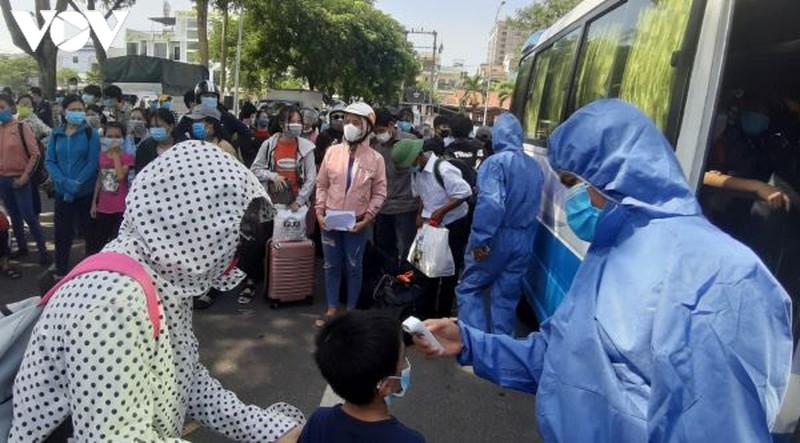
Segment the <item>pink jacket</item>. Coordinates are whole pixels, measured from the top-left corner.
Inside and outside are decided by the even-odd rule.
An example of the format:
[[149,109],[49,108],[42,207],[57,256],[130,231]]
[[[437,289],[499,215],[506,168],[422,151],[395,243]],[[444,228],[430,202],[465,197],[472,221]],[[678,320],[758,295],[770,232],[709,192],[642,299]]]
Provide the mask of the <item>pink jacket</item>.
[[[16,119],[4,124],[0,124],[0,176],[7,177],[18,177],[32,172],[35,165],[41,154],[35,135],[29,126],[25,123],[20,124]],[[27,153],[18,128],[21,127],[27,146]]]
[[346,192],[349,157],[349,147],[347,142],[332,146],[327,150],[316,179],[316,213],[321,216],[325,215],[327,209],[340,210],[353,210],[357,216],[369,221],[375,218],[384,202],[387,191],[387,184],[384,160],[380,154],[370,147],[368,140],[361,143],[356,149],[353,167],[353,176],[350,189]]

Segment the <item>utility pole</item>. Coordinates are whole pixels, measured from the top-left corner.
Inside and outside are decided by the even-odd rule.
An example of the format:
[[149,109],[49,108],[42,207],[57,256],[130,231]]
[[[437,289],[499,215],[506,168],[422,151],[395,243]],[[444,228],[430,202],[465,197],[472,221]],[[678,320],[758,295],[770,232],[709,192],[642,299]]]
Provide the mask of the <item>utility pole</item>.
[[[484,99],[484,106],[483,125],[487,125],[488,115],[488,109],[490,89],[493,66],[494,66],[494,60],[488,60],[487,69],[486,93]],[[505,3],[505,0],[502,0],[498,5],[494,19],[493,25],[496,33],[497,33],[497,23],[500,11],[502,7]],[[495,46],[497,43],[497,34],[495,37]]]
[[235,75],[234,107],[234,114],[238,119],[239,111],[239,90],[241,51],[241,49],[244,16],[244,6],[241,6],[240,11],[238,27],[238,34],[236,58]]
[[414,49],[421,49],[426,50],[430,48],[432,52],[432,58],[430,70],[430,79],[431,83],[430,87],[428,105],[432,108],[434,98],[434,94],[436,82],[436,53],[438,49],[437,42],[438,35],[437,31],[426,31],[421,28],[418,30],[412,28],[410,31],[405,31],[406,39],[409,34],[418,35],[429,35],[433,37],[433,46],[414,46]]

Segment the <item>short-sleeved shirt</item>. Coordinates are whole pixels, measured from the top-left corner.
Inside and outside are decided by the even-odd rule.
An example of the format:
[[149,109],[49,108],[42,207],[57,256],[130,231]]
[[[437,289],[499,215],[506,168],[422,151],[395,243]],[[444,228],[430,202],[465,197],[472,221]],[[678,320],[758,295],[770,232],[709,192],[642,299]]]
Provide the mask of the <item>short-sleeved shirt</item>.
[[375,442],[388,443],[425,443],[425,438],[418,432],[405,426],[393,417],[389,419],[377,422],[365,422],[355,419],[344,412],[340,404],[332,407],[322,407],[316,410],[308,420],[299,439],[299,443],[371,443]]
[[[105,214],[109,214],[124,213],[125,207],[125,201],[128,191],[129,183],[127,178],[121,181],[117,180],[113,159],[104,152],[101,152],[99,158],[99,175],[101,182],[101,187],[98,197],[97,212]],[[122,166],[132,167],[135,161],[134,157],[128,153],[122,152],[120,158]]]

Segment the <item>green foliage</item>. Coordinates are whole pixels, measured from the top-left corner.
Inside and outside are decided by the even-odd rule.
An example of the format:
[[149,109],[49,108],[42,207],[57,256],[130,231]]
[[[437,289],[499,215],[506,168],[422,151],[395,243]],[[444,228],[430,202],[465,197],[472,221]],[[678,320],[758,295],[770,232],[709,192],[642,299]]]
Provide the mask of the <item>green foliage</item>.
[[[57,84],[62,87],[66,87],[69,79],[74,77],[80,79],[81,77],[80,73],[76,70],[71,68],[60,68],[56,74]],[[99,82],[94,84],[100,84]]]
[[4,57],[0,58],[0,86],[5,87],[9,87],[15,92],[28,91],[28,81],[39,77],[39,72],[37,64],[33,57],[25,56],[23,57]]
[[470,77],[469,76],[464,79],[463,86],[465,93],[460,99],[459,106],[462,110],[466,108],[468,104],[472,109],[485,102],[485,95],[486,81],[480,74],[476,74]]
[[508,81],[503,81],[496,83],[492,83],[492,90],[498,94],[498,98],[501,108],[505,102],[510,99],[513,93],[514,86],[514,82]]
[[274,87],[286,79],[286,74],[301,80],[311,89],[321,91],[329,95],[338,94],[346,100],[358,98],[373,102],[389,102],[395,100],[402,83],[412,84],[419,69],[410,43],[405,40],[402,26],[392,18],[373,7],[372,0],[245,0],[245,30],[243,40],[242,68],[247,83],[259,78],[266,87]]
[[583,0],[544,0],[519,9],[515,12],[515,16],[511,20],[513,26],[530,33],[548,28]]

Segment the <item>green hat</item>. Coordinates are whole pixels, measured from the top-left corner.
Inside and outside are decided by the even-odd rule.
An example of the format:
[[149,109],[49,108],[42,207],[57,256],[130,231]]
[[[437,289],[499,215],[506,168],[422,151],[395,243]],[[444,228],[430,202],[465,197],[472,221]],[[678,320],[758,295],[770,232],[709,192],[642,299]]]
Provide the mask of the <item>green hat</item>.
[[414,161],[421,153],[423,149],[424,140],[405,139],[397,142],[392,149],[392,159],[397,166],[404,167],[410,167]]

